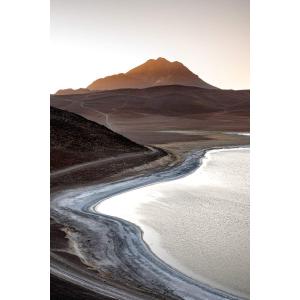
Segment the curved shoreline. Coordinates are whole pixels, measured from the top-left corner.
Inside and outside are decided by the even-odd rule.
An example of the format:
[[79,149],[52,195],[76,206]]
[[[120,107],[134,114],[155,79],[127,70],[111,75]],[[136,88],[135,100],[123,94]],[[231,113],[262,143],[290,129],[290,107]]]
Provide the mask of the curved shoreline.
[[[200,282],[240,297],[249,297],[249,273],[248,263],[249,251],[245,250],[248,244],[248,213],[249,203],[241,201],[248,199],[248,195],[243,188],[244,179],[247,178],[247,168],[239,171],[244,164],[244,158],[249,159],[249,148],[235,148],[233,149],[225,149],[211,150],[205,153],[201,166],[194,171],[182,178],[149,185],[127,191],[104,200],[94,207],[96,212],[126,220],[138,226],[143,232],[143,240],[150,248],[152,252],[171,267]],[[237,174],[241,176],[239,181]]]
[[[65,191],[55,195],[51,205],[54,218],[74,230],[66,234],[73,245],[75,253],[84,263],[100,273],[111,273],[113,281],[118,282],[121,276],[123,281],[130,283],[132,292],[138,294],[140,290],[149,291],[149,297],[131,295],[131,299],[166,299],[242,299],[196,281],[174,269],[157,257],[143,239],[143,232],[138,226],[127,221],[117,218],[100,214],[94,208],[101,202],[117,194],[144,186],[172,180],[188,175],[201,166],[203,158],[208,151],[220,149],[237,148],[246,148],[242,146],[227,146],[223,147],[212,147],[192,152],[186,155],[184,161],[179,165],[168,167],[163,170],[151,175],[125,179],[109,184],[101,184],[69,191]],[[120,299],[128,299],[128,295],[121,297],[119,293],[115,294]]]

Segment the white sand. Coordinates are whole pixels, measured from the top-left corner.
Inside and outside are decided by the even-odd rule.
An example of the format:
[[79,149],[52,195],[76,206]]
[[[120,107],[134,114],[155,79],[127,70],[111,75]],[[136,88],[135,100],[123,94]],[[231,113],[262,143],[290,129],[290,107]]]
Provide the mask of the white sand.
[[232,149],[228,150],[217,150],[207,153],[202,166],[193,173],[183,178],[130,191],[113,197],[99,204],[96,209],[99,212],[127,220],[140,226],[144,232],[144,239],[155,254],[174,268],[199,281],[232,293],[239,296],[249,297],[249,149]]

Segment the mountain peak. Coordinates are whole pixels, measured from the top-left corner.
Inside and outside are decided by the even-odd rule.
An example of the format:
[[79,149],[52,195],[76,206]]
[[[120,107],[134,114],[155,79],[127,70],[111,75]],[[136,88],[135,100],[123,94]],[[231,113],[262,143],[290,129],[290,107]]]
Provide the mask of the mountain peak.
[[156,59],[150,59],[148,60],[144,63],[128,71],[126,74],[129,75],[133,76],[152,77],[170,76],[171,74],[176,75],[175,73],[186,73],[187,77],[192,75],[198,77],[182,64],[176,61],[172,62],[162,57],[160,57]]
[[145,62],[148,63],[152,63],[159,62],[163,62],[172,63],[170,61],[162,57],[158,57],[157,59],[150,59]]
[[177,61],[173,61],[173,62],[168,60],[168,59],[161,57],[156,58],[158,59],[151,59],[147,60],[144,64],[140,65],[141,66],[147,64],[159,65],[159,64],[167,66],[165,65],[179,65],[183,66],[183,64]]
[[159,57],[155,60],[157,61],[166,62],[170,63],[171,62],[166,59],[162,57]]

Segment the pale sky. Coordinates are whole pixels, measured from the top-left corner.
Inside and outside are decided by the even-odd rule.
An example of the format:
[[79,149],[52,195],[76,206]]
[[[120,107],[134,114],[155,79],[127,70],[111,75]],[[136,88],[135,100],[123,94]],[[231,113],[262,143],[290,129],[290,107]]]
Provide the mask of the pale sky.
[[85,87],[97,78],[127,71],[151,58],[163,57],[171,61],[180,61],[201,78],[211,84],[224,89],[249,89],[249,0],[120,0],[51,0],[51,61],[50,92],[54,92],[61,88],[74,88]]

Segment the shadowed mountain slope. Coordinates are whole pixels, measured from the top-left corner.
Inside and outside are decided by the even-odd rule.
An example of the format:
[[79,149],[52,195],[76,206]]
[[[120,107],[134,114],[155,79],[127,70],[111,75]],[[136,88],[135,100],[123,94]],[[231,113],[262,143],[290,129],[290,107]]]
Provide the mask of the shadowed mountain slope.
[[112,157],[127,153],[148,151],[148,149],[135,143],[103,126],[72,113],[51,107],[50,115],[51,133],[51,170],[55,170],[83,163],[102,158]]

